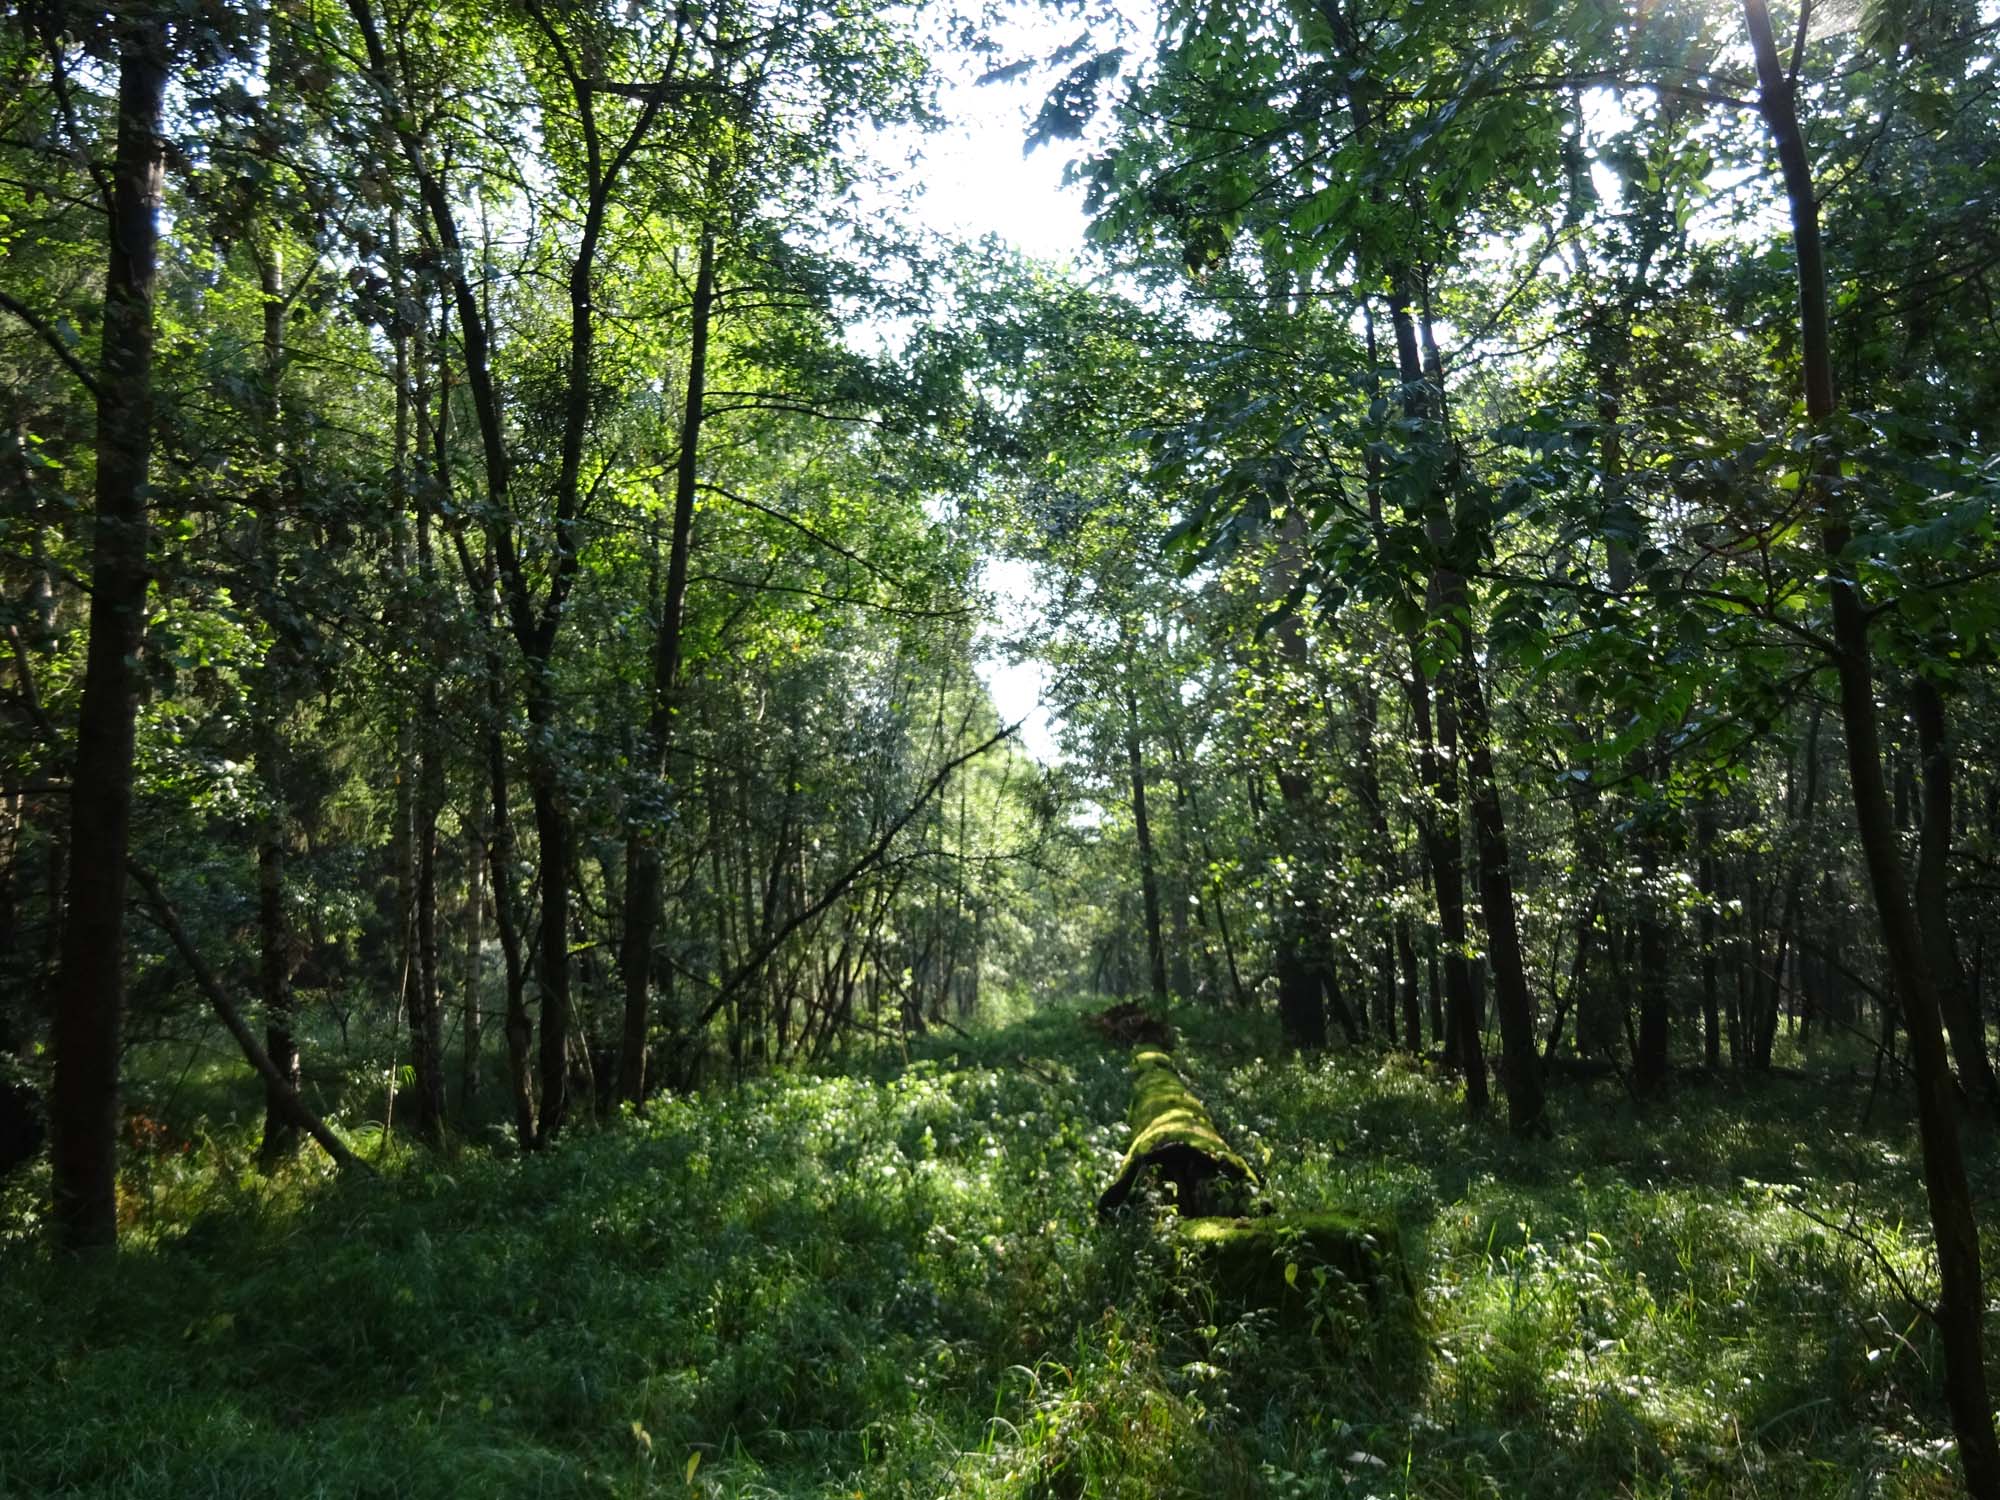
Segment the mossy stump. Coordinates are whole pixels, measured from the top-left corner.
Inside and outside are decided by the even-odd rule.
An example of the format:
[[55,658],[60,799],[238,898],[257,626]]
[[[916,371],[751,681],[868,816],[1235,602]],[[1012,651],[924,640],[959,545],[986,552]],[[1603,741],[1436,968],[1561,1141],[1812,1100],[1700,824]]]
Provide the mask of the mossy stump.
[[1183,1215],[1198,1214],[1214,1196],[1218,1180],[1255,1192],[1258,1180],[1246,1161],[1223,1141],[1208,1113],[1164,1052],[1151,1048],[1135,1054],[1132,1102],[1127,1116],[1134,1132],[1119,1176],[1099,1198],[1098,1214],[1109,1215],[1125,1203],[1148,1168],[1157,1169],[1161,1177],[1175,1186],[1177,1206]]
[[1370,1341],[1411,1334],[1415,1327],[1415,1291],[1396,1228],[1334,1211],[1241,1218],[1185,1218],[1176,1229],[1179,1241],[1220,1307],[1235,1312],[1271,1308],[1285,1327],[1329,1335],[1344,1343],[1365,1330]]

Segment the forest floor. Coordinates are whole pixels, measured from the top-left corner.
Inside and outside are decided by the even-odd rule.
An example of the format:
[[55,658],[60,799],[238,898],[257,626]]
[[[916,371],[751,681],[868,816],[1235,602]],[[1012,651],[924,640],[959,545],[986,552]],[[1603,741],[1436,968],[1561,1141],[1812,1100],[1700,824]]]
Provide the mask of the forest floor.
[[[236,1092],[238,1120],[166,1121],[164,1147],[130,1174],[126,1249],[114,1263],[68,1269],[49,1260],[25,1208],[41,1183],[15,1181],[0,1212],[0,1496],[633,1496],[1940,1496],[1956,1492],[1930,1334],[1897,1285],[1926,1290],[1921,1194],[1908,1124],[1889,1100],[1862,1126],[1867,1080],[1826,1052],[1805,1060],[1829,1081],[1690,1084],[1643,1116],[1610,1083],[1558,1089],[1554,1140],[1516,1144],[1495,1121],[1467,1121],[1448,1082],[1380,1054],[1280,1061],[1272,1037],[1239,1018],[1186,1014],[1183,1061],[1226,1136],[1256,1164],[1281,1208],[1347,1208],[1399,1224],[1418,1288],[1421,1340],[1328,1339],[1293,1317],[1219,1310],[1145,1208],[1101,1227],[1092,1210],[1123,1149],[1128,1060],[1085,1032],[1077,1006],[1045,1006],[816,1076],[785,1076],[678,1100],[524,1160],[472,1147],[443,1162],[397,1147],[378,1181],[334,1182],[313,1157],[270,1179],[252,1168],[254,1089]],[[1973,1146],[1982,1202],[2000,1201],[1993,1141]]]

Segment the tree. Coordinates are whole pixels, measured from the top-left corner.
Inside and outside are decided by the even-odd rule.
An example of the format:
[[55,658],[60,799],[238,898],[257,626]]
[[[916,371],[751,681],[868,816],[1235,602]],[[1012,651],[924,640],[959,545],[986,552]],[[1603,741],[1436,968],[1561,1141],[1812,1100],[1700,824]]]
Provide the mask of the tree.
[[[1834,660],[1857,828],[1887,952],[1892,985],[1911,1035],[1926,1188],[1937,1242],[1941,1295],[1936,1317],[1944,1343],[1947,1394],[1969,1493],[1982,1497],[2000,1496],[2000,1438],[1996,1438],[1984,1367],[1982,1283],[1978,1230],[1965,1171],[1937,984],[1910,897],[1882,768],[1868,612],[1849,557],[1853,526],[1824,461],[1814,453],[1801,480],[1818,513],[1832,615]],[[1796,65],[1788,72],[1781,61],[1765,0],[1745,0],[1744,14],[1757,64],[1760,111],[1774,141],[1784,182],[1797,265],[1802,375],[1807,421],[1822,431],[1830,428],[1839,410],[1834,381],[1824,263],[1811,166],[1797,112]]]
[[165,148],[161,125],[171,54],[166,17],[142,10],[114,27],[118,74],[116,137],[108,194],[110,242],[103,305],[104,330],[94,389],[98,411],[89,652],[79,713],[71,787],[70,847],[81,855],[71,867],[62,931],[52,1039],[56,1061],[51,1096],[55,1215],[60,1241],[75,1252],[115,1246],[120,1035],[124,1000],[126,855],[130,846],[137,660],[144,634],[149,570],[148,472],[153,448],[154,303]]

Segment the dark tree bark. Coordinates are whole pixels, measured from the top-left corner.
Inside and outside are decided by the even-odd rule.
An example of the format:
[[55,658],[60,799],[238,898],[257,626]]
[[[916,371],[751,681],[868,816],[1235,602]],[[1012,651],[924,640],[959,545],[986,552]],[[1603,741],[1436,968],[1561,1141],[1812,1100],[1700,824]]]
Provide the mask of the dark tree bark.
[[[1436,696],[1424,667],[1422,634],[1413,630],[1406,639],[1411,669],[1405,685],[1417,734],[1419,782],[1424,796],[1418,831],[1430,866],[1444,956],[1445,998],[1445,1057],[1466,1076],[1468,1106],[1483,1111],[1489,1099],[1482,1042],[1469,971],[1458,775],[1458,717],[1448,695]],[[1419,347],[1410,277],[1399,268],[1392,277],[1391,311],[1405,418],[1421,432],[1435,428],[1432,394]],[[1449,566],[1440,562],[1427,586],[1427,604],[1433,617],[1465,606],[1463,582]],[[1433,494],[1425,532],[1441,554],[1450,550],[1450,521],[1442,512],[1443,495]]]
[[1655,888],[1661,864],[1658,832],[1647,827],[1639,831],[1643,891],[1635,924],[1637,929],[1639,1020],[1633,1079],[1635,1091],[1642,1099],[1664,1093],[1671,1078],[1669,1049],[1670,999],[1666,926],[1660,916]]
[[[399,926],[403,940],[402,1003],[408,1019],[413,1087],[410,1103],[416,1135],[431,1146],[442,1145],[447,1109],[437,907],[437,820],[443,801],[443,751],[435,677],[426,671],[417,677],[413,720],[399,727],[395,842]],[[437,585],[430,524],[436,489],[446,471],[443,438],[433,439],[428,378],[430,369],[424,329],[398,325],[395,334],[395,370],[397,387],[394,557],[405,630],[417,640]],[[391,224],[392,277],[403,285],[400,242]],[[412,583],[407,524],[411,511],[415,520],[415,575]]]
[[1949,910],[1949,871],[1953,825],[1954,770],[1945,700],[1935,684],[1919,674],[1910,683],[1923,777],[1920,837],[1914,894],[1923,945],[1939,994],[1944,1020],[1962,1087],[1988,1119],[2000,1118],[2000,1080],[1996,1080],[1982,1020],[1973,1006],[1951,925]]
[[1416,950],[1408,914],[1398,912],[1395,922],[1394,936],[1396,957],[1400,974],[1400,997],[1405,1049],[1413,1054],[1421,1053],[1423,1045],[1423,1019],[1420,1007],[1420,987]]
[[[1490,718],[1480,669],[1472,602],[1457,560],[1469,533],[1461,499],[1454,497],[1460,463],[1446,405],[1442,361],[1434,335],[1428,288],[1419,282],[1423,297],[1420,316],[1421,364],[1414,368],[1421,405],[1412,415],[1434,426],[1439,475],[1425,515],[1427,537],[1436,552],[1434,587],[1439,613],[1456,636],[1456,670],[1450,676],[1464,748],[1466,781],[1477,854],[1476,868],[1501,1032],[1503,1085],[1508,1093],[1510,1128],[1519,1135],[1544,1129],[1544,1098],[1534,1028],[1534,1003],[1526,981],[1504,814],[1492,763]],[[1408,391],[1411,372],[1408,327],[1411,321],[1409,272],[1401,271],[1395,310],[1399,359]],[[1476,1047],[1484,1018],[1476,1006],[1461,1023],[1462,1035]]]
[[[1413,653],[1405,685],[1416,736],[1419,785],[1423,800],[1418,816],[1419,837],[1430,872],[1438,923],[1437,945],[1443,952],[1433,955],[1432,1003],[1434,1031],[1441,1032],[1445,1060],[1465,1073],[1469,1106],[1478,1111],[1489,1102],[1483,1050],[1475,1018],[1468,964],[1464,874],[1455,785],[1456,726],[1448,708],[1438,704],[1435,727],[1429,679]],[[1435,970],[1442,959],[1442,1016],[1438,1014],[1440,985]]]
[[1719,896],[1717,862],[1714,850],[1715,816],[1712,803],[1705,799],[1696,812],[1697,860],[1697,886],[1702,903],[1699,919],[1700,970],[1701,974],[1705,1064],[1711,1072],[1719,1070],[1721,1059],[1721,1027],[1718,997],[1718,914]]
[[[568,1106],[568,1045],[570,992],[569,931],[573,869],[572,824],[561,784],[560,770],[552,750],[545,748],[534,755],[530,771],[530,794],[538,842],[541,906],[537,935],[535,976],[539,987],[538,1052],[539,1095],[534,1144],[542,1146],[565,1124]],[[555,736],[557,711],[549,663],[531,661],[528,718],[531,734],[545,745]]]
[[[1883,771],[1867,607],[1847,553],[1852,530],[1840,497],[1815,473],[1808,477],[1820,516],[1832,616],[1834,656],[1855,814],[1894,988],[1911,1040],[1925,1183],[1937,1249],[1941,1290],[1935,1318],[1944,1353],[1946,1395],[1968,1492],[1977,1500],[2000,1500],[2000,1451],[1983,1360],[1984,1302],[1978,1228],[1965,1167],[1937,991],[1908,889]],[[1797,263],[1804,384],[1808,419],[1823,428],[1837,413],[1829,330],[1824,254],[1811,167],[1797,112],[1797,90],[1780,61],[1765,0],[1743,0],[1759,78],[1759,108],[1776,146],[1789,208]]]
[[1517,1134],[1530,1134],[1546,1129],[1544,1092],[1535,1033],[1534,1003],[1527,986],[1525,964],[1518,927],[1509,848],[1490,751],[1491,736],[1485,699],[1468,623],[1461,646],[1459,690],[1467,744],[1467,758],[1482,905],[1487,933],[1495,1002],[1502,1039],[1502,1081],[1508,1097],[1510,1129]]
[[165,20],[143,9],[120,25],[117,118],[97,416],[95,513],[92,528],[90,628],[73,771],[69,847],[79,854],[71,866],[57,977],[51,1117],[54,1225],[59,1243],[72,1252],[114,1246],[116,1237],[116,1156],[125,946],[124,916],[134,756],[137,673],[149,579],[147,478],[152,448],[154,301],[164,157],[161,123],[169,57]]
[[[1324,863],[1320,858],[1320,823],[1309,780],[1295,765],[1280,766],[1276,776],[1286,816],[1279,843],[1297,866],[1295,899],[1282,903],[1276,925],[1275,969],[1281,1026],[1288,1045],[1309,1050],[1323,1048],[1327,1042],[1326,1013],[1330,1005],[1350,1044],[1359,1040],[1359,1029],[1338,988],[1338,978],[1326,946],[1330,926],[1314,868]],[[1289,601],[1303,574],[1305,534],[1302,518],[1294,511],[1282,522],[1266,591],[1273,601]],[[1274,630],[1279,659],[1298,682],[1304,682],[1310,671],[1305,635],[1295,610],[1287,608]]]

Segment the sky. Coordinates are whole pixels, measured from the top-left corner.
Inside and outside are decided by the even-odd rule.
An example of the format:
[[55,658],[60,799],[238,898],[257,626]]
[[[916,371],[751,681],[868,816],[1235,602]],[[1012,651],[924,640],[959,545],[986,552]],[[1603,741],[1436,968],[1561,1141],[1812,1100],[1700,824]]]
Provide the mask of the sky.
[[[922,141],[921,194],[915,212],[921,222],[940,233],[969,241],[995,234],[1028,256],[1058,264],[1075,263],[1083,258],[1086,222],[1079,189],[1060,185],[1067,153],[1046,147],[1024,157],[1023,146],[1031,116],[1039,109],[1046,82],[1032,76],[1007,83],[977,85],[969,66],[942,91],[941,110],[951,124]],[[1041,703],[1048,676],[1041,662],[1009,662],[1000,647],[1004,639],[1028,634],[1043,612],[1043,598],[1028,564],[1004,557],[987,557],[982,567],[982,584],[995,598],[996,618],[982,631],[980,673],[1002,722],[1022,721],[1020,744],[1044,764],[1059,758],[1049,714]],[[1068,38],[1051,34],[1029,41],[1047,51]]]

